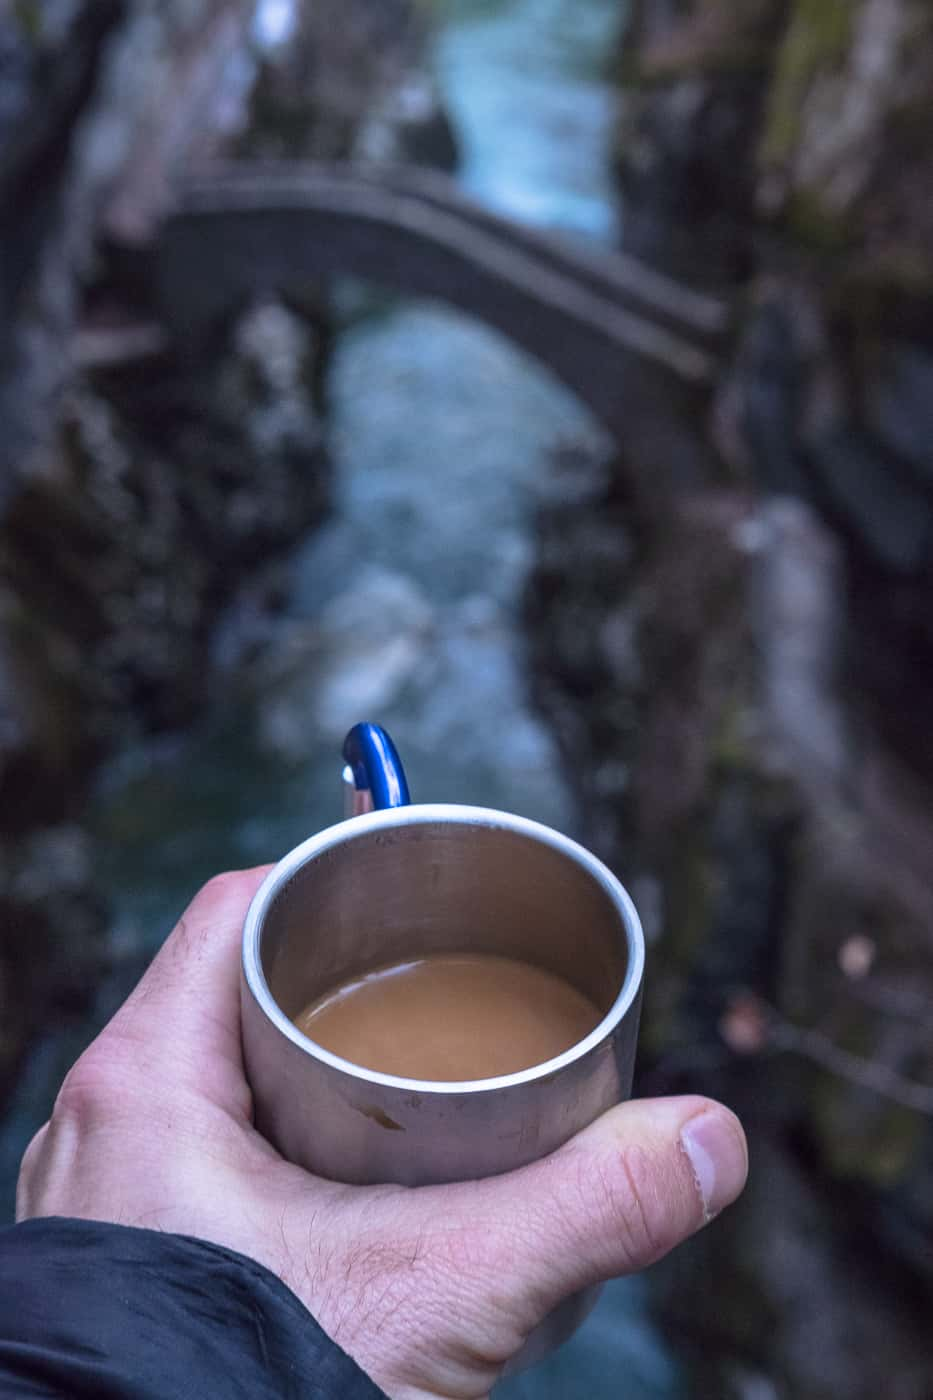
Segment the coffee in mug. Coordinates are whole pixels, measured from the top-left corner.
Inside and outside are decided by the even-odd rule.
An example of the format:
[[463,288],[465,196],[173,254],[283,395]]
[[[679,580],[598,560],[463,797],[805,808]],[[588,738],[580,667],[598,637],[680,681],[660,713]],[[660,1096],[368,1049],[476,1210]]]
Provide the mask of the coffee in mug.
[[[241,989],[244,1064],[254,1097],[256,1126],[286,1158],[323,1177],[351,1184],[399,1183],[410,1187],[479,1178],[517,1169],[547,1155],[630,1093],[644,965],[644,940],[635,908],[619,881],[594,855],[560,833],[515,814],[454,804],[414,804],[391,737],[375,724],[359,724],[350,731],[343,750],[348,819],[312,837],[285,856],[254,897],[244,927]],[[565,1300],[536,1328],[509,1369],[522,1369],[572,1333],[596,1298],[592,1288]],[[410,1062],[389,1058],[404,1051]]]
[[430,954],[381,968],[346,982],[311,1001],[294,1019],[295,1026],[313,1042],[346,1060],[370,1070],[414,1079],[450,1082],[488,1079],[525,1070],[564,1053],[593,1030],[603,1014],[584,993],[551,971],[516,958],[482,953]]

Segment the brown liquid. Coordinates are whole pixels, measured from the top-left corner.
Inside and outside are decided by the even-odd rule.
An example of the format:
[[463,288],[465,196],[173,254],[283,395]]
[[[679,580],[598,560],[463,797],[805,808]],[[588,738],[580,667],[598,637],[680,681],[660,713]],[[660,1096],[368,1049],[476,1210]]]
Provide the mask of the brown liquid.
[[324,1048],[363,1067],[410,1078],[452,1081],[492,1077],[528,1068],[562,1053],[590,1032],[602,1017],[594,1004],[581,992],[560,977],[525,962],[486,954],[436,955],[379,970],[314,1000],[294,1020],[299,1030]]

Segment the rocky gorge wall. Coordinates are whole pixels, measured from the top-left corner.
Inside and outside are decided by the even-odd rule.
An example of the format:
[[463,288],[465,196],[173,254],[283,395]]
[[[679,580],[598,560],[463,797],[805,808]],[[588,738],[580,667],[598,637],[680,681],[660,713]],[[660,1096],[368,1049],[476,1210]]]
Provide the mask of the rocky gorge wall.
[[[711,0],[641,0],[633,10],[619,65],[624,100],[616,150],[627,247],[663,267],[734,296],[734,349],[715,391],[679,429],[688,466],[663,493],[645,474],[632,438],[602,486],[560,493],[541,523],[538,570],[529,598],[540,702],[559,736],[590,821],[589,838],[631,884],[651,939],[640,1090],[707,1090],[734,1104],[750,1124],[753,1178],[742,1207],[651,1275],[657,1309],[690,1356],[698,1396],[927,1400],[933,1389],[927,1336],[933,1203],[930,820],[930,415],[929,64],[933,56],[927,6],[902,0],[756,0],[739,8]],[[0,781],[0,1093],[37,1027],[87,1001],[109,952],[92,874],[96,852],[77,815],[99,759],[144,730],[169,730],[191,718],[277,608],[278,560],[328,505],[319,405],[331,325],[315,293],[245,309],[202,364],[181,360],[154,322],[147,284],[147,238],[180,164],[214,156],[410,152],[449,165],[453,142],[417,64],[418,28],[405,7],[359,5],[360,28],[337,31],[358,6],[316,5],[296,48],[257,52],[249,33],[253,6],[224,0],[18,4],[2,110],[10,117],[0,160],[4,241],[0,490]],[[329,33],[340,38],[340,63],[311,62]]]
[[624,447],[605,486],[583,504],[556,507],[542,522],[540,568],[528,602],[538,650],[539,698],[558,729],[571,771],[582,776],[591,840],[629,882],[646,918],[650,961],[643,1029],[642,1091],[701,1090],[724,1096],[747,1119],[753,1148],[751,1189],[729,1220],[653,1272],[659,1308],[693,1355],[698,1396],[926,1397],[933,1386],[926,1322],[933,1285],[933,1065],[928,1027],[933,998],[933,830],[928,716],[933,706],[933,485],[929,406],[933,399],[933,266],[927,229],[933,143],[930,8],[903,0],[743,5],[645,0],[635,5],[620,60],[623,107],[616,151],[627,247],[659,265],[735,295],[734,355],[691,429],[713,448],[708,481],[647,509],[636,440]]
[[0,28],[4,62],[0,96],[0,236],[4,251],[0,298],[0,1054],[0,1100],[36,1030],[87,1005],[107,961],[106,916],[94,887],[95,850],[81,822],[82,805],[100,760],[142,737],[188,724],[262,635],[278,604],[279,573],[290,547],[328,511],[330,470],[322,432],[323,386],[332,323],[322,289],[304,288],[288,305],[273,298],[240,309],[198,359],[168,339],[153,302],[152,242],[178,176],[217,156],[348,157],[364,142],[396,156],[410,150],[450,164],[453,140],[422,64],[425,27],[416,6],[343,3],[338,24],[326,5],[303,8],[287,44],[265,34],[252,0],[113,0],[105,4],[54,0],[17,6]]

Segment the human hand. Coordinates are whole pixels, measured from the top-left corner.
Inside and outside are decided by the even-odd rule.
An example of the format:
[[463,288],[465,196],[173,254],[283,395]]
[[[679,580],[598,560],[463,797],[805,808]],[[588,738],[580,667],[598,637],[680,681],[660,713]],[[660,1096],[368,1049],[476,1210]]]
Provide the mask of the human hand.
[[129,999],[67,1075],[49,1123],[36,1135],[24,1158],[18,1189],[17,1219],[59,1214],[188,1234],[229,1247],[263,1263],[293,1290],[326,1330],[395,1400],[476,1400],[486,1396],[506,1363],[555,1304],[582,1287],[642,1268],[656,1260],[734,1200],[744,1185],[747,1161],[743,1130],[731,1112],[699,1096],[633,1102],[618,1106],[548,1158],[505,1176],[436,1187],[352,1187],[328,1182],[286,1162],[254,1129],[240,1042],[239,949],[245,910],[267,869],[218,876],[201,890]]

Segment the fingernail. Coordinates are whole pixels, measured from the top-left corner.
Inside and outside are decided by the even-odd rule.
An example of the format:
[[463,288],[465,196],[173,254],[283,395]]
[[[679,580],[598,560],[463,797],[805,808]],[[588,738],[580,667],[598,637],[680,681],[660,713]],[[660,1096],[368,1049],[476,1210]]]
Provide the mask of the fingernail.
[[747,1152],[744,1134],[737,1119],[728,1111],[720,1109],[707,1109],[688,1121],[681,1130],[680,1141],[691,1166],[702,1204],[705,1224],[734,1201],[743,1189],[747,1174]]

